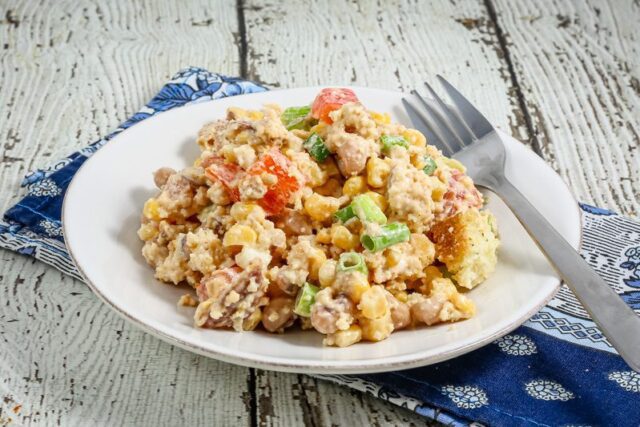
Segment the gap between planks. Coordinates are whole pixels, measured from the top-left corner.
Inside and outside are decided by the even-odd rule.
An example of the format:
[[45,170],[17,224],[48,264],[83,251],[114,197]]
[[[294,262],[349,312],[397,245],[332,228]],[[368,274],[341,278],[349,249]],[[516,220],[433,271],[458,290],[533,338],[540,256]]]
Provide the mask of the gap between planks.
[[517,99],[519,107],[523,116],[529,143],[536,154],[544,158],[540,143],[534,128],[530,112],[527,106],[524,94],[517,75],[515,71],[505,34],[498,20],[496,10],[492,0],[484,0],[491,23],[494,26],[497,40],[504,57],[511,82],[515,90],[515,95]]

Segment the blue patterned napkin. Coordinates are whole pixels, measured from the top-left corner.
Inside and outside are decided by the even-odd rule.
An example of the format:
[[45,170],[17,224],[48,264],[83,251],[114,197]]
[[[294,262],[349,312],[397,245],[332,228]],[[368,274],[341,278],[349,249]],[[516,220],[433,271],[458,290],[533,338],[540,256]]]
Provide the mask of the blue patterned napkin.
[[[597,425],[636,426],[640,424],[640,374],[633,372],[615,352],[568,289],[564,285],[555,298],[520,328],[489,345],[453,360],[426,367],[398,372],[357,376],[325,375],[319,377],[371,393],[380,398],[410,409],[426,417],[451,425],[468,425],[474,422],[495,425]],[[28,189],[27,195],[4,214],[4,221],[0,221],[0,246],[34,257],[82,280],[66,251],[61,231],[60,214],[65,191],[74,174],[86,159],[121,131],[159,112],[190,103],[267,90],[257,84],[191,67],[177,73],[145,107],[109,135],[47,168],[27,174],[22,185]],[[640,310],[640,223],[606,210],[582,204],[583,224],[582,255],[633,309]]]

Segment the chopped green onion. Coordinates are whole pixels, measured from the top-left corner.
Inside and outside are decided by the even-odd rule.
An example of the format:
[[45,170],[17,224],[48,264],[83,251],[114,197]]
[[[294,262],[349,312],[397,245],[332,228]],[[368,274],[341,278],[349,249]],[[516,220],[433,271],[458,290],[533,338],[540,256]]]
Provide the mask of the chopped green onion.
[[354,252],[345,252],[340,255],[339,260],[337,266],[337,271],[342,272],[359,272],[365,274],[369,273],[364,259],[364,258],[361,254]]
[[343,223],[344,223],[356,216],[363,222],[374,222],[380,224],[386,224],[387,219],[383,212],[369,196],[365,195],[360,195],[355,197],[352,203],[334,213],[334,216]]
[[335,217],[343,223],[347,222],[350,219],[356,216],[356,215],[351,204],[334,213],[334,217]]
[[375,202],[367,195],[358,195],[353,200],[351,204],[353,212],[357,215],[360,220],[364,222],[374,222],[380,224],[384,224],[387,222],[387,218]]
[[399,146],[405,148],[405,149],[409,147],[409,143],[404,137],[400,136],[382,135],[380,141],[382,144],[382,150],[385,154],[389,152],[393,146]]
[[281,120],[287,129],[287,130],[298,129],[305,129],[305,120],[309,114],[311,109],[310,106],[303,106],[301,107],[290,107],[285,109],[281,116]]
[[306,151],[319,163],[323,163],[330,154],[330,152],[319,135],[315,133],[312,133],[303,144]]
[[437,169],[437,165],[434,159],[428,156],[427,155],[424,159],[424,160],[426,164],[423,168],[424,173],[428,175],[434,174],[433,173]]
[[311,313],[311,308],[315,301],[315,297],[319,289],[319,288],[307,282],[306,282],[300,290],[297,295],[294,308],[294,312],[300,316],[305,317],[310,317]]
[[408,226],[402,223],[393,223],[382,226],[378,235],[372,236],[368,234],[363,234],[361,237],[361,243],[366,249],[372,252],[376,252],[393,245],[402,242],[410,240],[410,232]]

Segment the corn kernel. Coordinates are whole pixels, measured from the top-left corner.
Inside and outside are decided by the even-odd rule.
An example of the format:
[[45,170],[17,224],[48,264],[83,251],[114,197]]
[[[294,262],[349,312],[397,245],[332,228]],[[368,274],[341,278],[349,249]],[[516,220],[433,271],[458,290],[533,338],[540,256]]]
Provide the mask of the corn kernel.
[[401,253],[393,248],[393,247],[385,251],[386,267],[388,268],[392,268],[399,264],[403,258]]
[[325,221],[331,218],[334,213],[339,209],[340,203],[338,198],[322,196],[316,193],[314,193],[306,199],[304,203],[304,208],[307,214],[313,219],[317,221]]
[[408,295],[406,291],[399,291],[395,293],[394,296],[398,301],[405,303],[408,301]]
[[433,262],[435,255],[435,246],[429,239],[426,235],[419,233],[413,233],[411,236],[410,243],[415,253],[418,257],[420,261],[423,265],[431,264]]
[[454,159],[445,157],[442,157],[441,159],[443,163],[444,163],[451,168],[454,169],[458,170],[464,173],[466,172],[466,169],[464,165],[458,161]]
[[200,303],[197,307],[194,315],[194,319],[196,326],[203,326],[210,317],[210,310],[214,300],[213,299],[209,299]]
[[342,194],[340,182],[336,178],[331,178],[326,181],[326,183],[318,187],[314,187],[314,191],[324,196],[329,196],[338,197]]
[[371,319],[363,318],[358,321],[362,330],[362,338],[366,340],[377,342],[386,339],[392,332],[394,327],[390,312],[387,312],[384,316],[377,319]]
[[187,307],[197,307],[198,303],[198,301],[190,294],[183,294],[179,299],[177,303],[178,306]]
[[316,248],[312,253],[308,255],[309,261],[309,278],[314,281],[318,281],[319,271],[322,266],[327,260],[325,253],[320,249]]
[[383,160],[377,157],[371,157],[367,163],[366,169],[367,171],[367,181],[369,185],[375,188],[379,188],[384,186],[390,172],[390,166]]
[[360,302],[357,309],[361,310],[363,316],[368,319],[377,319],[382,317],[389,312],[389,307],[384,288],[382,286],[376,285],[364,292],[361,296]]
[[243,246],[242,249],[234,258],[235,261],[238,266],[244,269],[249,268],[257,259],[265,268],[270,264],[272,257],[268,251],[255,249],[249,246]]
[[327,124],[323,122],[320,122],[309,129],[310,133],[316,133],[322,136],[325,134],[327,128]]
[[262,119],[264,116],[263,112],[255,110],[247,110],[237,107],[231,107],[227,109],[227,119],[235,120],[240,119],[248,119],[253,121]]
[[235,163],[237,159],[234,150],[235,145],[227,144],[220,149],[219,153],[224,157],[226,161],[233,163]]
[[223,246],[227,247],[230,246],[239,245],[243,246],[247,245],[251,245],[255,243],[257,239],[257,235],[255,231],[251,228],[245,225],[235,224],[225,233],[223,240]]
[[320,284],[323,288],[331,286],[335,280],[336,274],[336,264],[337,264],[335,260],[328,260],[323,263],[318,272],[318,279]]
[[311,133],[309,131],[301,129],[294,129],[290,131],[299,138],[305,140],[309,137]]
[[425,276],[421,279],[423,284],[419,289],[422,294],[429,295],[431,292],[431,283],[436,279],[442,278],[442,273],[438,267],[431,265],[429,267],[425,268],[424,272]]
[[374,202],[383,212],[387,209],[388,203],[386,199],[383,195],[376,192],[370,191],[369,191],[364,194],[371,198]]
[[355,303],[361,302],[363,296],[366,292],[370,291],[371,287],[367,279],[366,275],[362,274],[352,274],[347,293],[350,299]]
[[234,139],[237,144],[246,144],[248,143],[251,136],[252,136],[252,132],[246,130],[237,134]]
[[158,235],[158,228],[156,224],[150,222],[145,224],[142,224],[138,231],[138,235],[141,240],[146,241],[153,239],[154,237]]
[[358,342],[362,339],[362,332],[361,328],[357,325],[352,325],[346,330],[338,331],[332,334],[328,334],[324,341],[323,340],[324,345],[342,347],[346,347],[354,344]]
[[451,300],[454,306],[460,311],[470,317],[475,315],[476,309],[475,303],[471,299],[457,292],[452,296]]
[[425,270],[425,281],[429,281],[430,282],[436,278],[440,278],[444,277],[440,269],[435,266],[431,265],[432,266],[428,266]]
[[249,119],[255,121],[260,120],[264,117],[264,113],[260,111],[255,110],[253,111],[249,111],[248,115]]
[[303,172],[309,179],[308,183],[310,187],[314,188],[322,185],[326,183],[329,177],[327,172],[322,169],[319,164],[312,160],[310,160],[304,164],[303,168],[304,168]]
[[426,147],[426,139],[424,135],[420,132],[414,129],[406,129],[401,135],[412,145],[418,147]]
[[398,279],[394,279],[389,281],[385,282],[384,286],[386,290],[395,295],[396,292],[402,291],[407,289],[407,284],[405,280]]
[[362,193],[367,190],[366,182],[364,177],[360,176],[353,176],[346,180],[343,186],[343,194],[352,197]]
[[229,107],[227,110],[227,119],[240,119],[247,118],[248,114],[248,111],[244,109],[237,107]]
[[391,123],[391,118],[389,114],[387,113],[380,113],[373,111],[369,111],[369,113],[372,119],[378,124],[386,125]]
[[331,177],[340,176],[341,174],[338,167],[334,160],[330,157],[322,163],[321,167],[327,174],[327,175]]
[[160,220],[162,217],[160,213],[159,205],[156,199],[152,198],[145,203],[143,210],[143,215],[147,218],[156,221]]
[[443,276],[442,272],[435,266],[431,265],[426,268],[424,272],[426,276],[421,279],[422,284],[418,288],[419,292],[425,295],[430,295],[432,290],[432,282],[436,279],[442,278]]
[[326,228],[325,228],[318,230],[316,237],[316,242],[324,244],[328,244],[331,243],[331,234],[330,229]]
[[244,331],[251,331],[255,329],[258,325],[262,319],[262,313],[260,309],[256,309],[250,316],[243,321],[243,325],[242,328]]
[[264,211],[261,207],[254,203],[248,202],[237,202],[231,207],[230,212],[230,216],[237,221],[241,221],[247,219],[248,216],[254,212],[264,215]]
[[447,186],[445,184],[438,180],[433,180],[437,182],[437,184],[433,186],[431,193],[431,197],[433,201],[438,202],[442,200],[444,195],[445,194],[447,190]]
[[331,229],[331,243],[336,246],[344,250],[352,250],[358,246],[359,242],[359,238],[355,235],[350,232],[345,226],[341,225],[334,225]]

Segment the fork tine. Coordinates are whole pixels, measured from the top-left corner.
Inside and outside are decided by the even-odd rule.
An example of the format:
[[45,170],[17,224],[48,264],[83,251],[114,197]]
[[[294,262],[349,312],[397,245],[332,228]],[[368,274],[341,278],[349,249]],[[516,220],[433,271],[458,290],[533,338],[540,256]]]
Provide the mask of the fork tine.
[[455,153],[461,150],[465,145],[459,136],[453,129],[449,123],[449,121],[446,116],[447,114],[429,103],[429,102],[416,91],[412,89],[411,93],[418,98],[423,106],[427,111],[432,120],[436,123],[436,125],[441,131],[444,137],[442,139],[451,149],[452,153]]
[[428,143],[435,146],[442,151],[444,155],[449,156],[453,155],[453,152],[449,146],[442,142],[442,138],[437,131],[437,129],[434,129],[429,119],[423,111],[406,98],[403,98],[402,101],[414,127],[419,131],[423,133],[427,139]]
[[490,123],[458,90],[440,75],[436,76],[461,115],[462,119],[478,140],[495,129],[493,127]]
[[439,106],[447,116],[448,119],[447,124],[450,129],[458,138],[462,147],[470,144],[475,138],[472,132],[468,128],[466,124],[461,120],[460,116],[441,99],[428,82],[424,82],[424,84],[432,98],[436,101]]
[[436,124],[434,127],[433,121],[425,113],[406,98],[402,98],[402,102],[409,115],[414,126],[426,136],[428,143],[434,145],[441,150],[444,155],[448,157],[452,156],[455,152],[441,135]]

